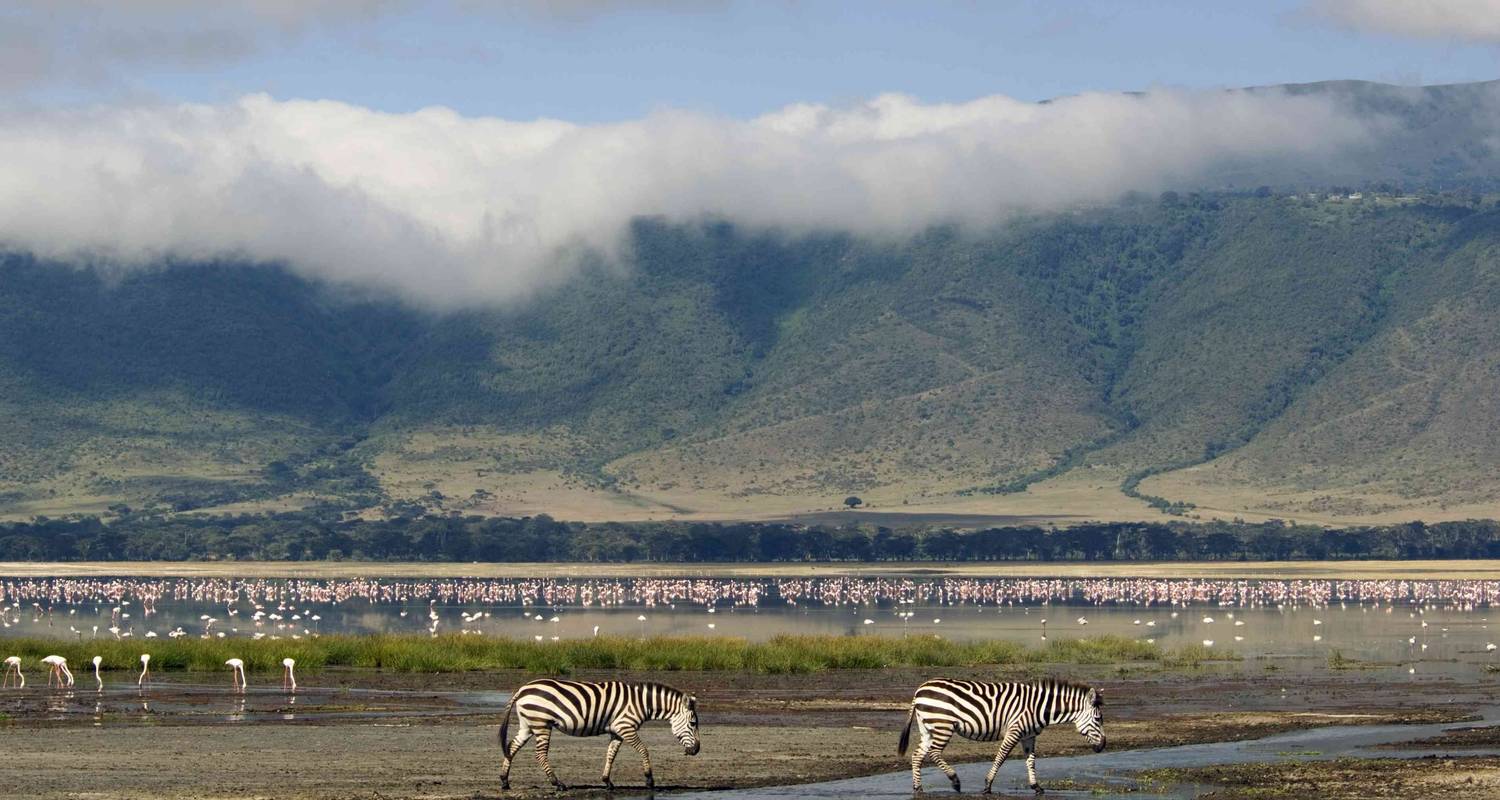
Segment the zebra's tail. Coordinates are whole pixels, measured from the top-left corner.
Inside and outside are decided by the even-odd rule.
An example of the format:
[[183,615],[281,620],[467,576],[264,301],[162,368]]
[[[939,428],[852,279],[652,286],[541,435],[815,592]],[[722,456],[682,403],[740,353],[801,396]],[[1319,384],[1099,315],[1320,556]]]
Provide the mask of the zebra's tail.
[[901,733],[898,745],[898,755],[905,755],[909,745],[911,727],[913,723],[915,714],[915,704],[910,707],[906,724]]
[[500,746],[504,755],[508,758],[512,755],[508,750],[508,735],[512,709],[514,705],[514,694],[508,703],[505,709],[502,723],[500,727],[498,736]]

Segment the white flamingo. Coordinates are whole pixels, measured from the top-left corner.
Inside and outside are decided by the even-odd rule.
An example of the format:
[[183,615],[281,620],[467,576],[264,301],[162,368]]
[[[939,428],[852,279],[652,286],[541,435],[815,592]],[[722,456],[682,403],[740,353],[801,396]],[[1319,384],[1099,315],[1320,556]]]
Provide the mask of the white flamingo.
[[282,664],[284,668],[283,684],[283,688],[292,692],[296,692],[296,685],[294,670],[295,660],[289,657],[283,659]]
[[231,668],[232,674],[232,687],[238,691],[243,692],[247,687],[248,682],[245,677],[244,666],[244,662],[238,658],[232,658],[225,661],[225,665]]
[[55,677],[58,686],[72,686],[74,682],[73,676],[67,666],[65,657],[58,655],[50,655],[42,659],[42,663],[48,664],[51,668],[49,675],[48,687],[52,686],[52,681]]
[[149,668],[150,654],[142,654],[140,658],[142,669],[138,679],[138,687],[143,685],[143,683],[148,674]]
[[92,662],[95,674],[97,686],[96,691],[102,691],[103,685],[102,678],[100,675],[100,666],[102,662],[102,657],[97,655],[92,658]]
[[14,675],[18,681],[14,688],[24,688],[25,682],[24,675],[21,670],[21,659],[17,656],[10,656],[5,659],[6,671],[3,682],[0,682],[0,687],[10,687],[12,675]]

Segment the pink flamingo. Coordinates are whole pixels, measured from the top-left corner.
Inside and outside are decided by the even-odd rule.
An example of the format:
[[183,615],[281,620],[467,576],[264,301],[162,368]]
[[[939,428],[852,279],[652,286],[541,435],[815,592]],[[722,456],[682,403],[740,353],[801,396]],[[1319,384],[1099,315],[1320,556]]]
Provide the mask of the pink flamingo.
[[294,673],[295,660],[289,657],[283,659],[282,663],[284,668],[283,684],[283,688],[292,692],[296,692],[296,683]]
[[138,678],[138,687],[142,686],[145,679],[148,674],[149,668],[149,663],[151,656],[148,654],[142,654],[140,658],[142,670]]
[[244,666],[244,662],[238,658],[231,658],[226,661],[225,665],[230,667],[232,672],[232,685],[235,690],[242,692],[247,688],[248,682],[245,677]]
[[97,687],[96,691],[102,692],[103,685],[102,678],[100,674],[100,666],[102,662],[102,657],[97,655],[92,658],[92,663],[96,679]]
[[24,675],[21,670],[21,659],[17,656],[10,656],[5,659],[6,671],[3,682],[0,682],[0,688],[9,687],[12,682],[12,674],[20,681],[16,684],[15,688],[24,688],[25,682]]
[[73,676],[67,666],[65,658],[59,655],[50,655],[42,659],[42,663],[48,664],[51,668],[49,675],[48,687],[52,686],[52,682],[55,677],[58,686],[70,686],[74,684]]

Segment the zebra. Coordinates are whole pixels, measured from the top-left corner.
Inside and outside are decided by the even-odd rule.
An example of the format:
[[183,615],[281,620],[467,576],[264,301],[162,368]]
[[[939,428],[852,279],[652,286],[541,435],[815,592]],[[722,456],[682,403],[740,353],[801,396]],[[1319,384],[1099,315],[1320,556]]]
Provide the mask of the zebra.
[[1106,742],[1102,727],[1103,694],[1090,686],[1055,680],[1045,680],[1027,683],[992,683],[963,680],[933,679],[917,687],[898,746],[898,755],[907,752],[913,720],[918,724],[922,740],[911,756],[913,792],[921,792],[921,768],[929,758],[947,775],[955,791],[960,791],[960,780],[953,768],[943,759],[941,753],[955,732],[969,739],[980,741],[1000,741],[998,752],[986,777],[984,793],[989,794],[997,772],[1018,742],[1025,750],[1029,786],[1038,795],[1044,794],[1035,773],[1036,737],[1048,724],[1071,722],[1080,734],[1087,738],[1096,753],[1104,750]]
[[[697,700],[695,696],[662,684],[613,681],[585,682],[554,679],[539,679],[523,685],[511,697],[498,735],[503,754],[501,772],[502,789],[509,789],[509,776],[512,760],[529,738],[535,737],[535,755],[544,773],[557,790],[567,789],[555,773],[547,757],[553,728],[573,736],[594,736],[608,733],[611,739],[606,751],[602,778],[605,788],[612,791],[611,770],[622,741],[640,753],[647,789],[654,789],[654,779],[648,751],[637,733],[642,723],[649,720],[666,719],[688,757],[699,754]],[[514,739],[507,745],[511,708],[516,709],[519,727]]]

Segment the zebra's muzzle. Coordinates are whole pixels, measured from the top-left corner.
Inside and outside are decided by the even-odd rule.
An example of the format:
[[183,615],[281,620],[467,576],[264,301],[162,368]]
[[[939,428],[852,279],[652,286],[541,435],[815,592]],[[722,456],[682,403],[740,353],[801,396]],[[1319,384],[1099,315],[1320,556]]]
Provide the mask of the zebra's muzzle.
[[689,756],[696,756],[700,750],[700,743],[696,740],[691,743],[684,745],[684,753]]
[[1098,753],[1102,752],[1106,746],[1106,739],[1101,736],[1098,741],[1092,744],[1093,752]]

